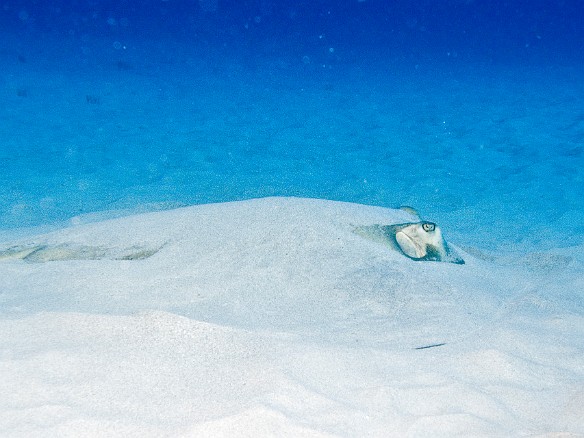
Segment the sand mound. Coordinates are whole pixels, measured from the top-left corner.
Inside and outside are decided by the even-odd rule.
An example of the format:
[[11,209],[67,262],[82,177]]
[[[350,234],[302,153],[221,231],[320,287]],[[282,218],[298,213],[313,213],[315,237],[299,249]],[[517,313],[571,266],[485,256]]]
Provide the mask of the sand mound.
[[[43,245],[59,248],[101,248],[100,256],[81,259],[66,257],[49,262],[6,259],[0,264],[2,312],[0,336],[2,382],[0,393],[0,428],[10,436],[42,435],[149,436],[170,435],[253,436],[405,436],[581,432],[583,373],[581,360],[584,320],[580,308],[566,308],[582,272],[566,273],[552,283],[548,268],[539,278],[534,269],[479,260],[465,253],[466,265],[413,261],[353,232],[355,225],[390,224],[412,220],[407,212],[353,204],[295,198],[269,198],[250,201],[207,205],[125,217],[70,228],[9,244],[13,248]],[[151,250],[143,257],[122,257],[130,248]]]

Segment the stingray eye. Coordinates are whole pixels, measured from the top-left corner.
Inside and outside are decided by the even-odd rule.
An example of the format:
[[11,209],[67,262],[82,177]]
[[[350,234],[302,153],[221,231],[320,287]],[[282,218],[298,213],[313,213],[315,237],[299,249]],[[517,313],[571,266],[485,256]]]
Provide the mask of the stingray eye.
[[424,222],[422,225],[423,230],[427,232],[431,232],[435,230],[436,225],[434,223],[428,222]]

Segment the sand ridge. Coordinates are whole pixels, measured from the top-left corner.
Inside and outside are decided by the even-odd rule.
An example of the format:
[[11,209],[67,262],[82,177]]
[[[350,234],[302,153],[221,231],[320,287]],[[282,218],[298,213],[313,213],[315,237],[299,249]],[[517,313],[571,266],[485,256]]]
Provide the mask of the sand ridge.
[[[580,360],[583,315],[568,306],[570,290],[552,296],[529,269],[479,260],[465,253],[466,265],[413,261],[353,233],[351,225],[403,221],[404,211],[314,199],[268,198],[257,200],[197,206],[108,220],[62,230],[36,238],[43,241],[101,245],[168,242],[155,254],[143,260],[74,260],[35,264],[13,259],[0,264],[2,287],[1,349],[3,379],[0,424],[12,437],[38,433],[131,435],[194,434],[245,436],[247,429],[263,435],[336,436],[424,435],[430,433],[487,435],[564,432],[581,433],[581,408],[575,403],[583,378]],[[578,278],[563,271],[556,287],[576,282]],[[33,416],[36,424],[24,420]]]

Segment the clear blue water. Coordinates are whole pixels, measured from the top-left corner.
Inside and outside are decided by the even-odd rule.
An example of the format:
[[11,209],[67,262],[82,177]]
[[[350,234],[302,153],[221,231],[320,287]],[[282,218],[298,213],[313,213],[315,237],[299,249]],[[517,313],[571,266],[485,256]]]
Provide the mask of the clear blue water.
[[424,216],[437,221],[458,244],[522,251],[576,245],[584,240],[584,3],[577,1],[364,1],[207,1],[107,1],[53,2],[0,0],[0,230],[68,223],[71,217],[109,210],[135,211],[275,195],[325,198],[393,207],[405,204],[416,206]]

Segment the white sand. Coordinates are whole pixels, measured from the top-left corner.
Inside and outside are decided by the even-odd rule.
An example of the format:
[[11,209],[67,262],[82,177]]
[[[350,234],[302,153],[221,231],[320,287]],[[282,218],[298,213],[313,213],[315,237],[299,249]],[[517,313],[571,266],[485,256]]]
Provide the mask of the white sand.
[[[347,436],[577,436],[584,433],[584,328],[582,247],[486,261],[462,251],[466,265],[413,261],[352,233],[352,225],[401,222],[412,219],[403,211],[328,201],[291,198],[268,198],[241,202],[206,205],[126,217],[70,227],[47,235],[30,237],[19,242],[89,245],[111,248],[163,246],[159,252],[145,260],[78,260],[38,263],[4,259],[0,264],[0,429],[2,436],[121,436],[125,437],[192,436]],[[441,343],[446,345],[425,349],[415,348]]]

